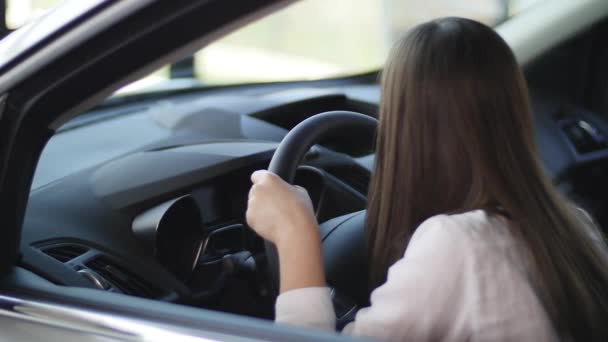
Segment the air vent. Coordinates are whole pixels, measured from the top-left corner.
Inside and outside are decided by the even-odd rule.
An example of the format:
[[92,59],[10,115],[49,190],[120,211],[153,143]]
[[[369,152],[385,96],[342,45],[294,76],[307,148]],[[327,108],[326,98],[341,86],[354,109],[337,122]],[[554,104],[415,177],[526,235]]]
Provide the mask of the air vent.
[[85,264],[88,267],[104,278],[116,288],[125,294],[146,298],[158,298],[162,295],[162,291],[149,284],[132,273],[111,260],[103,256],[100,256]]
[[580,119],[563,120],[561,126],[561,127],[564,132],[578,153],[582,154],[596,151],[606,149],[608,145],[604,136],[590,122]]
[[61,244],[63,245],[58,245],[46,247],[41,248],[42,252],[63,263],[65,263],[82,255],[88,251],[89,249],[83,246],[72,244]]

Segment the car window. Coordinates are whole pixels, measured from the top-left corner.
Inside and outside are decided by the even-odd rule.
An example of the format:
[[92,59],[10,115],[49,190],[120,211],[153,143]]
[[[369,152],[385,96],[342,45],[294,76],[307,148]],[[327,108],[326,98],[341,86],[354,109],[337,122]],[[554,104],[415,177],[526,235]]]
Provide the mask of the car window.
[[[157,89],[171,79],[188,79],[193,82],[180,84],[199,86],[323,79],[361,74],[379,69],[383,63],[388,51],[395,40],[412,26],[437,17],[450,16],[468,17],[494,26],[546,0],[334,0],[300,0],[287,7],[245,26],[207,46],[190,58],[176,64],[164,67],[142,79],[121,89],[118,94],[138,93]],[[6,24],[9,29],[14,29],[37,20],[55,6],[70,1],[50,0],[6,0]],[[76,0],[82,4],[92,0]]]
[[[471,18],[494,26],[546,0],[425,0],[302,0],[237,30],[202,49],[190,61],[192,69],[190,75],[205,85],[215,85],[304,80],[314,80],[361,74],[379,69],[394,41],[412,26],[434,18],[446,16],[459,16]],[[166,68],[149,78],[128,87],[122,91],[137,91],[169,77],[173,74]]]
[[[378,70],[394,40],[411,26],[436,17],[453,15],[470,17],[493,26],[545,0],[427,0],[423,2],[416,0],[302,0],[245,26],[207,46],[188,59],[165,67],[119,90],[114,96],[168,89],[185,85],[201,86],[318,79],[355,75]],[[138,120],[146,113],[106,121],[84,129],[63,129],[50,140],[41,157],[33,183],[33,189],[74,172],[125,153],[170,133],[148,120],[141,120],[137,134],[132,133],[128,125],[120,126],[123,121]],[[7,11],[12,17],[11,25],[39,25],[47,10],[55,5],[80,4],[98,2],[104,0],[7,0]],[[113,138],[110,142],[106,135],[96,133],[107,129],[113,131]]]
[[0,22],[0,36],[3,37],[0,43],[0,68],[4,67],[12,61],[52,34],[58,31],[84,14],[101,5],[108,0],[67,0],[63,1],[49,0],[4,0],[1,4],[6,5],[4,23]]
[[8,0],[6,3],[6,13],[5,22],[8,29],[16,29],[29,23],[39,18],[60,2],[57,0]]

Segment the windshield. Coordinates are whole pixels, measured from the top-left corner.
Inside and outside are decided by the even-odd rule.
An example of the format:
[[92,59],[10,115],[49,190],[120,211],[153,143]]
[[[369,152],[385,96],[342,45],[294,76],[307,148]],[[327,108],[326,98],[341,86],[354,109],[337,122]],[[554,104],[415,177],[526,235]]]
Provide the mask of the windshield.
[[[120,90],[115,96],[123,96],[130,93],[144,93],[186,86],[200,86],[323,79],[332,77],[356,75],[380,69],[392,42],[411,26],[435,17],[451,15],[466,16],[494,25],[524,11],[542,0],[511,0],[507,2],[500,0],[425,0],[422,6],[418,0],[303,0],[241,28],[206,47],[190,58],[166,67]],[[170,130],[150,119],[147,110],[127,115],[118,115],[112,120],[95,121],[95,125],[85,125],[80,129],[63,129],[49,141],[40,159],[33,183],[33,189],[47,184],[64,176],[137,149],[172,134]],[[32,5],[27,10],[11,11],[20,15],[13,18],[13,22],[35,23],[29,16],[44,15],[44,10]],[[96,115],[75,118],[65,128],[78,127]],[[19,0],[13,0],[7,4],[24,4]],[[112,132],[111,139],[101,132]],[[137,127],[136,135],[131,127]]]
[[395,40],[412,26],[431,19],[444,16],[459,16],[471,18],[495,26],[545,0],[334,0],[301,0],[281,10],[241,28],[209,45],[179,65],[161,69],[149,77],[125,88],[121,92],[138,92],[164,80],[186,76],[194,78],[203,85],[220,85],[324,79],[361,74],[380,69],[389,50]]
[[[174,87],[209,86],[269,82],[316,80],[362,74],[380,69],[389,50],[395,40],[412,26],[434,18],[446,16],[458,16],[470,18],[495,26],[545,0],[303,0],[299,0],[289,6],[245,26],[207,46],[193,56],[173,65],[165,67],[142,79],[119,90],[117,94],[137,93]],[[6,0],[6,22],[10,28],[16,28],[43,16],[52,6],[77,7],[73,4],[93,4],[100,1],[18,0]],[[53,18],[65,12],[55,11]],[[63,18],[55,18],[59,23]]]

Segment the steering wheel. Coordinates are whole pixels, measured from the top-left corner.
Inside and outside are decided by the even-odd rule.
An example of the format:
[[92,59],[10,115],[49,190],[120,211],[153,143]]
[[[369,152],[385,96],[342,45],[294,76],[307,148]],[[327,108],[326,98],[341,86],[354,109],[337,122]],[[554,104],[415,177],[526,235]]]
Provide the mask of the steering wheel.
[[[321,235],[323,243],[324,267],[328,284],[359,304],[366,303],[368,299],[366,251],[364,235],[365,211],[361,211],[329,219],[320,225]],[[309,149],[325,137],[339,130],[353,130],[375,132],[377,125],[377,120],[364,114],[346,111],[332,111],[315,115],[301,122],[286,135],[277,148],[270,163],[268,170],[278,175],[289,184],[293,184],[296,169]],[[270,280],[270,290],[273,295],[278,294],[279,284],[279,262],[276,248],[270,241],[265,241],[265,250]]]

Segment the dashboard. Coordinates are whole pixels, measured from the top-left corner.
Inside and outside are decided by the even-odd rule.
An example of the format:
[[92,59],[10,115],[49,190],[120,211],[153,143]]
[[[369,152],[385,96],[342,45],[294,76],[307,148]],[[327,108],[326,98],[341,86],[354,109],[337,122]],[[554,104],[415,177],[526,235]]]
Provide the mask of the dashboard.
[[[95,288],[106,291],[263,317],[268,317],[272,309],[255,269],[263,255],[263,244],[245,225],[244,220],[250,173],[267,166],[277,145],[289,130],[303,120],[317,113],[333,110],[351,110],[375,116],[380,96],[377,84],[358,84],[333,88],[263,87],[183,95],[172,98],[100,109],[83,115],[65,125],[49,143],[40,160],[29,199],[21,242],[22,266],[59,285]],[[602,213],[607,201],[605,173],[608,163],[608,121],[598,115],[533,90],[532,97],[539,151],[547,172],[564,193],[593,213],[602,225],[608,219]],[[311,195],[319,221],[363,209],[373,161],[373,137],[363,132],[349,131],[332,136],[310,149],[296,175],[296,183],[306,187]]]

